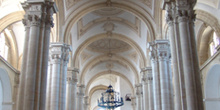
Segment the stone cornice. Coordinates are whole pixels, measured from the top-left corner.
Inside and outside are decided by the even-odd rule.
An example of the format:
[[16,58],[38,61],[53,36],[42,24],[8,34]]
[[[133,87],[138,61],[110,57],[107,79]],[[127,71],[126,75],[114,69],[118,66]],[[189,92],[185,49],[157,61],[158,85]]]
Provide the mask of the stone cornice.
[[16,69],[10,64],[1,56],[0,57],[0,61],[1,61],[8,67],[17,74],[21,74],[19,73],[21,72]]

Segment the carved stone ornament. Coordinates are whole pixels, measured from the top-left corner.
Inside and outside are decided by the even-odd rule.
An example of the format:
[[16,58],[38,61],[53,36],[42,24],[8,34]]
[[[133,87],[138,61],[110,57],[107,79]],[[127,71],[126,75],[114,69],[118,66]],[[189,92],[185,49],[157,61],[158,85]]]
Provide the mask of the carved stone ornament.
[[170,49],[170,45],[168,40],[156,40],[152,42],[151,42],[148,44],[150,49],[150,56],[152,60],[160,60],[158,59],[163,60],[169,60],[171,56]]
[[50,48],[50,61],[56,61],[60,62],[60,60],[64,61],[64,63],[67,63],[69,60],[69,52],[72,51],[72,50],[71,46],[63,43],[51,43]]

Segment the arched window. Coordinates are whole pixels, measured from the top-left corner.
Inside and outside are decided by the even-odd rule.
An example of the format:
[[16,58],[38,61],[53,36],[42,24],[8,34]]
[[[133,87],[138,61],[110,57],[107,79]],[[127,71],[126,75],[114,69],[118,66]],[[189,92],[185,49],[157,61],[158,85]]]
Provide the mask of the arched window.
[[0,56],[2,56],[6,61],[8,57],[8,50],[9,48],[6,41],[6,38],[3,32],[2,34],[1,32],[0,37]]
[[216,49],[219,44],[220,44],[220,40],[216,34],[217,33],[213,32],[212,38],[209,44],[210,52],[210,56],[214,55],[217,51],[217,49]]

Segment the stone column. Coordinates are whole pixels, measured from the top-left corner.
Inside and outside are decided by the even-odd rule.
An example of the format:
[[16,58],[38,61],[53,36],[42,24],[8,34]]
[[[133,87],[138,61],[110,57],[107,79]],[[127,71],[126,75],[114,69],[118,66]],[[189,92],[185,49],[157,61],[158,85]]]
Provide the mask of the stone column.
[[148,84],[147,73],[147,69],[146,68],[142,68],[141,71],[142,80],[142,84],[143,88],[142,87],[143,91],[143,110],[148,110],[149,108],[149,100],[148,91],[149,93],[148,88]]
[[89,106],[89,98],[90,97],[86,96],[84,98],[84,110],[88,110]]
[[[67,67],[66,65],[69,59],[69,51],[71,51],[71,47],[70,46],[63,43],[52,43],[50,46],[50,61],[52,68],[49,77],[50,75],[50,82],[47,83],[51,83],[50,84],[48,88],[49,89],[47,93],[47,100],[49,99],[50,102],[47,102],[47,110],[65,110],[65,101],[62,100],[65,100],[65,95],[66,95],[65,90],[62,89],[66,89],[66,88],[63,83],[63,80],[66,81],[66,71]],[[64,98],[64,99],[60,99],[63,98]],[[64,78],[65,76],[65,80]]]
[[[195,14],[193,9],[196,3],[196,0],[186,1],[188,0],[178,0],[176,1],[164,1],[164,3],[163,7],[167,12],[167,20],[170,25],[169,26],[170,30],[168,35],[169,35],[171,40],[174,40],[170,43],[172,43],[172,52],[173,68],[175,68],[173,71],[175,75],[174,76],[175,105],[175,110],[203,110],[202,93],[199,69],[198,59],[196,46],[195,37],[194,26]],[[174,28],[171,27],[173,26]]]
[[136,89],[136,110],[142,110],[143,109],[142,106],[143,106],[142,101],[143,101],[142,98],[142,84],[139,84],[135,85]]
[[154,102],[153,97],[153,91],[152,78],[153,80],[152,75],[152,69],[151,67],[147,67],[142,69],[142,73],[143,89],[143,96],[144,102],[143,100],[144,109],[147,110],[152,110],[154,109],[153,100]]
[[[23,3],[22,4],[22,5],[26,13],[23,22],[26,26],[25,43],[24,53],[22,67],[21,84],[19,87],[19,93],[17,103],[17,110],[39,110],[37,109],[44,110],[45,108],[44,103],[46,99],[45,98],[46,87],[44,82],[46,81],[44,77],[45,76],[47,76],[45,72],[41,71],[42,70],[48,71],[46,67],[45,69],[44,66],[48,67],[46,66],[48,65],[41,65],[45,62],[42,62],[43,58],[47,63],[48,55],[49,54],[47,54],[49,50],[47,46],[49,44],[44,44],[42,39],[47,39],[48,35],[46,34],[41,34],[45,32],[45,30],[44,25],[49,24],[47,30],[50,30],[51,28],[52,21],[51,17],[57,10],[56,6],[54,2],[41,0],[29,1],[29,0]],[[42,55],[43,51],[42,53],[43,48],[46,55]],[[49,23],[47,22],[50,21]]]
[[66,94],[67,92],[66,97],[66,110],[77,110],[76,108],[76,104],[77,88],[77,75],[79,72],[80,71],[76,68],[68,68],[67,79]]
[[154,110],[154,103],[153,90],[153,83],[152,85],[153,80],[152,69],[153,68],[150,67],[146,68],[147,70],[146,69],[147,73],[148,87],[148,95],[149,101],[148,99],[149,103],[149,109],[147,110]]
[[154,96],[154,109],[157,110],[172,110],[172,95],[171,76],[172,78],[170,71],[170,52],[169,41],[165,40],[158,40],[151,42],[150,45],[152,65],[153,75]]
[[77,99],[77,110],[83,110],[84,108],[84,106],[83,102],[85,90],[85,85],[79,84],[78,86]]
[[132,96],[131,99],[131,103],[133,110],[136,110],[136,97]]
[[21,110],[23,109],[24,99],[23,101],[24,97],[24,92],[26,77],[26,76],[27,59],[25,58],[27,58],[28,48],[29,37],[30,27],[30,22],[26,19],[28,19],[27,16],[28,18],[27,14],[24,16],[23,23],[25,27],[25,38],[23,52],[22,64],[21,67],[20,82],[18,90],[18,94],[19,94],[17,98],[16,109],[17,110]]

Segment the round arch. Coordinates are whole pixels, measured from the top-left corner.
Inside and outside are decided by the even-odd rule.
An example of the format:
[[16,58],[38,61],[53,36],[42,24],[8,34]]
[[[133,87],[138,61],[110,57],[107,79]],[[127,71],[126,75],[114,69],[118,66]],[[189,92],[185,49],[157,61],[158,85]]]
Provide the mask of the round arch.
[[[100,61],[105,61],[109,60],[109,57],[105,55],[101,56],[99,56],[95,58],[91,61],[85,66],[83,67],[87,67],[83,69],[80,76],[80,83],[81,83],[83,84],[86,72],[90,69],[88,68],[91,68],[92,65],[98,63]],[[141,81],[139,79],[139,75],[137,70],[136,69],[130,62],[119,56],[115,56],[115,54],[111,60],[113,61],[117,60],[116,61],[118,60],[119,61],[125,62],[130,67],[133,72],[135,77],[135,81],[137,82]]]
[[[140,57],[142,62],[143,66],[146,67],[146,58],[143,51],[138,45],[138,44],[134,42],[134,41],[123,35],[115,33],[112,33],[112,37],[110,38],[120,40],[125,42],[129,44],[130,46],[136,50]],[[75,53],[71,63],[73,63],[72,65],[75,67],[77,64],[76,65],[77,61],[76,61],[80,54],[88,45],[97,40],[103,39],[107,38],[107,37],[106,33],[103,33],[93,36],[82,43],[77,49]]]
[[[102,75],[106,75],[109,74],[108,71],[105,71],[101,72],[92,77],[89,81],[86,87],[85,92],[87,96],[89,93],[89,88],[93,81],[96,80],[97,77]],[[126,78],[127,77],[118,72],[114,71],[112,71],[111,74],[118,76],[124,79],[128,84],[132,90],[132,95],[134,95],[134,90],[135,92],[133,85],[132,87],[132,83]]]
[[[203,21],[206,25],[212,27],[212,29],[216,32],[217,36],[220,36],[220,26],[217,18],[205,11],[201,10],[197,10],[195,11],[196,15],[196,19]],[[198,43],[200,42],[199,40]]]
[[[130,2],[119,1],[117,2],[112,2],[111,6],[116,8],[120,8],[121,9],[129,12],[133,14],[139,18],[145,23],[149,30],[150,34],[151,41],[154,40],[156,35],[155,34],[156,25],[153,19],[149,13],[141,7],[137,5]],[[70,14],[66,20],[67,21],[64,27],[64,31],[62,35],[61,35],[63,38],[59,40],[65,41],[63,42],[67,43],[70,32],[73,25],[81,18],[88,13],[96,10],[101,9],[106,7],[106,2],[96,3],[97,4],[91,3],[89,3],[92,1],[90,1],[86,3],[84,3],[88,5],[84,5],[80,7],[75,10],[74,11],[74,12]]]
[[5,69],[0,68],[0,83],[2,87],[2,89],[1,87],[3,95],[2,98],[2,104],[1,102],[2,106],[2,109],[0,107],[0,110],[8,110],[12,110],[12,103],[11,105],[12,101],[12,89],[10,79],[8,75],[7,71],[3,70]]
[[2,32],[5,28],[14,23],[22,20],[25,13],[24,11],[19,11],[11,13],[4,17],[0,20],[0,32]]
[[220,107],[220,73],[219,75],[220,68],[220,64],[216,64],[212,66],[207,73],[207,78],[206,76],[205,84],[204,88],[205,88],[204,92],[205,96],[205,104],[206,110],[218,110]]

